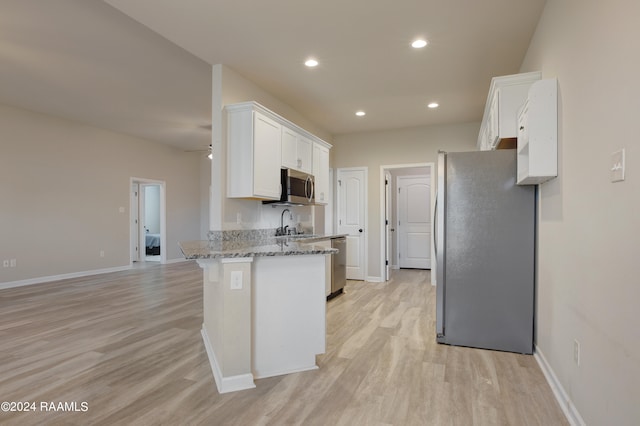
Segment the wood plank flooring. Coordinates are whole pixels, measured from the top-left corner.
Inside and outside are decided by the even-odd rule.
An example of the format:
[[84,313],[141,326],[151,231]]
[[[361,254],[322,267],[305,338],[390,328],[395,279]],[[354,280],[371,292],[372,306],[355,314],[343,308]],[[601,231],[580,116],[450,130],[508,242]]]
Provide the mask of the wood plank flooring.
[[[500,352],[439,345],[435,343],[435,290],[429,283],[429,271],[397,270],[388,283],[347,282],[346,294],[329,302],[327,318],[327,353],[318,357],[319,370],[258,380],[256,389],[221,395],[217,393],[200,334],[202,319],[202,270],[192,261],[4,290],[0,290],[0,401],[36,401],[37,412],[0,412],[0,425],[409,425],[568,425],[533,357]],[[88,403],[87,412],[40,411],[40,402],[67,402]]]

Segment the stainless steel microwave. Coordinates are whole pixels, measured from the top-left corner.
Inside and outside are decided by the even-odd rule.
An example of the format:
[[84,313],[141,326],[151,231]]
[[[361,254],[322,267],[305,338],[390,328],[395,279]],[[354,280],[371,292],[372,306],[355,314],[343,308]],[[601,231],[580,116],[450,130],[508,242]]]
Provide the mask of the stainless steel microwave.
[[315,204],[315,185],[314,176],[309,174],[289,169],[281,169],[281,198],[277,201],[263,201],[263,203],[268,204],[303,205],[311,205]]

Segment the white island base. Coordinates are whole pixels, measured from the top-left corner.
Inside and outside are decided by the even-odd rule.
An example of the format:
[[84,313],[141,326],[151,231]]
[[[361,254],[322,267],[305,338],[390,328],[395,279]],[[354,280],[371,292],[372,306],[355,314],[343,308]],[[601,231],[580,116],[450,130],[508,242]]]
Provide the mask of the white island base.
[[270,256],[247,258],[202,259],[197,261],[204,270],[204,319],[202,334],[218,390],[223,393],[255,387],[254,379],[316,369],[316,356],[325,352],[326,309],[325,288],[326,281],[325,264],[328,255]]

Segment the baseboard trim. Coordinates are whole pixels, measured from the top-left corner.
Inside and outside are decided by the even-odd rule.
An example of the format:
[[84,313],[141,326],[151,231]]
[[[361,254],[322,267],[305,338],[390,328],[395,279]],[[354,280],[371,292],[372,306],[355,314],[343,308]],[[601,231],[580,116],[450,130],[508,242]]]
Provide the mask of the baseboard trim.
[[119,272],[132,269],[132,265],[125,266],[78,272],[49,276],[40,277],[10,282],[0,283],[0,289],[5,289],[30,285],[39,284],[62,280],[66,279],[79,278],[89,276],[115,272]]
[[586,426],[586,424],[579,413],[577,409],[562,386],[555,373],[539,348],[535,345],[534,357],[538,363],[556,399],[569,423],[573,426]]
[[175,259],[166,260],[165,263],[166,264],[172,264],[184,262],[190,261],[190,259],[182,258],[177,258]]
[[222,373],[207,334],[204,324],[202,325],[201,333],[205,348],[210,364],[216,386],[220,394],[255,388],[254,378],[252,374],[246,374],[227,377],[223,377]]
[[256,372],[255,379],[260,379],[273,377],[278,376],[295,373],[316,370],[320,368],[315,364],[312,366],[302,367],[297,369],[289,370],[277,371],[273,371],[261,374]]
[[381,277],[373,276],[367,276],[365,279],[365,281],[375,283],[379,283],[384,282]]

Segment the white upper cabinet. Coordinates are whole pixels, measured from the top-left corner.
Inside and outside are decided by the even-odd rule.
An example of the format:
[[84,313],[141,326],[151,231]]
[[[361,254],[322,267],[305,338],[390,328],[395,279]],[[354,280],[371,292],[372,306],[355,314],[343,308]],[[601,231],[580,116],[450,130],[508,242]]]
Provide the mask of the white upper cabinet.
[[541,72],[526,73],[497,77],[492,79],[477,144],[479,150],[492,150],[498,148],[502,140],[510,140],[514,142],[518,135],[517,128],[517,117],[518,111],[527,98],[529,88],[536,81],[541,79]]
[[241,107],[233,106],[227,106],[227,133],[228,137],[227,180],[227,196],[231,198],[238,198],[279,199],[281,194],[280,170],[281,162],[281,141],[282,125],[278,122],[266,111],[262,111],[250,105],[245,105]]
[[[316,198],[321,197],[320,204],[328,203],[329,150],[331,146],[315,136],[255,102],[246,102],[226,106],[227,118],[227,196],[231,198],[250,198],[270,200],[279,200],[281,193],[281,168],[289,168],[314,175],[316,179]],[[317,147],[323,148],[319,150],[317,165],[313,157]],[[318,196],[318,179],[321,191]]]
[[282,167],[292,169],[311,174],[312,172],[312,162],[313,142],[294,130],[286,126],[282,126]]
[[329,204],[329,148],[317,142],[313,144],[313,174],[315,178],[315,200],[316,204]]
[[297,148],[298,134],[293,130],[283,125],[282,130],[282,147],[281,164],[283,168],[292,168],[296,169],[297,163]]
[[254,112],[254,165],[253,186],[255,195],[278,199],[281,194],[281,176],[279,172],[280,168],[277,166],[281,148],[281,125],[275,121],[265,116],[258,112]]
[[517,183],[521,185],[532,184],[539,184],[557,176],[557,81],[555,78],[537,81],[530,87],[527,99],[521,108],[518,115],[517,164]]
[[312,161],[313,149],[313,142],[309,139],[301,135],[298,139],[297,148],[297,152],[298,156],[297,161],[297,169],[303,172],[311,174],[313,173],[313,165]]

